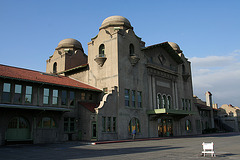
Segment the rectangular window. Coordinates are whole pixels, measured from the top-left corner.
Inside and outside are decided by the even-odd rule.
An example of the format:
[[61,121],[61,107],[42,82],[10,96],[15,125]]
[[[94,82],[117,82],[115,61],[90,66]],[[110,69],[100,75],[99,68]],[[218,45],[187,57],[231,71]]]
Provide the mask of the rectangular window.
[[138,99],[138,108],[141,108],[142,106],[142,92],[138,91],[137,93]]
[[43,102],[43,104],[49,104],[49,89],[48,88],[44,88]]
[[200,131],[201,129],[200,120],[196,120],[196,130]]
[[135,98],[135,90],[132,90],[132,107],[136,108],[134,107],[136,107]]
[[191,100],[187,100],[189,101],[189,110],[190,112],[192,108],[191,105]]
[[64,119],[64,132],[74,132],[75,130],[75,119],[74,118],[66,117]]
[[68,127],[69,123],[69,118],[64,118],[64,132],[68,132],[69,131]]
[[70,128],[70,132],[74,132],[75,130],[75,118],[70,118],[69,122],[70,120],[69,124]]
[[106,132],[106,117],[102,117],[102,131],[105,132]]
[[74,91],[70,91],[70,95],[69,99],[70,103],[70,106],[74,106],[75,105],[74,101],[75,103],[75,95]]
[[129,106],[129,93],[130,93],[129,89],[125,89],[125,106]]
[[4,103],[10,103],[11,99],[11,84],[9,83],[4,83],[3,86],[2,101]]
[[67,105],[67,91],[66,90],[62,90],[61,101],[61,105]]
[[53,105],[58,105],[58,90],[54,89],[53,89],[52,102]]
[[188,110],[189,104],[188,105],[188,101],[189,100],[185,99],[185,109]]
[[183,98],[182,101],[182,109],[185,110],[185,102]]
[[83,91],[81,94],[81,100],[84,100],[82,101],[86,100],[86,95]]
[[116,132],[116,117],[113,117],[113,132]]
[[22,102],[22,85],[15,84],[14,100],[15,101],[13,102],[18,104]]
[[107,132],[111,132],[111,117],[108,117],[107,126]]
[[32,86],[26,86],[25,100],[25,103],[32,103]]

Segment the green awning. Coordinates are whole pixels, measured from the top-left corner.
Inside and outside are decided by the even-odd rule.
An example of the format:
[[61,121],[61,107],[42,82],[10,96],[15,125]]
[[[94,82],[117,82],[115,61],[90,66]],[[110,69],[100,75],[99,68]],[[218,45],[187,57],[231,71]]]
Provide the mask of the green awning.
[[70,110],[70,109],[58,107],[54,107],[38,106],[33,106],[23,105],[7,104],[0,104],[0,108],[8,108],[19,109],[23,109],[36,110],[51,111],[58,111],[69,112]]
[[159,109],[149,110],[148,109],[147,114],[152,115],[166,114],[173,115],[192,115],[197,113],[193,111],[179,110],[171,109],[167,109],[163,108],[165,109]]

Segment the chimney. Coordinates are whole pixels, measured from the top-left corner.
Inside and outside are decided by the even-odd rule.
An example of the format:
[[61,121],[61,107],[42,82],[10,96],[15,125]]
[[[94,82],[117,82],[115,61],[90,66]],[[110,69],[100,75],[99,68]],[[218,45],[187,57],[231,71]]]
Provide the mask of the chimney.
[[212,97],[212,94],[208,91],[205,93],[206,97],[206,106],[210,107],[211,109],[210,113],[211,123],[211,127],[214,128],[215,127],[213,113]]
[[212,104],[212,96],[211,92],[208,91],[205,93],[206,97],[206,105],[212,108],[213,107]]

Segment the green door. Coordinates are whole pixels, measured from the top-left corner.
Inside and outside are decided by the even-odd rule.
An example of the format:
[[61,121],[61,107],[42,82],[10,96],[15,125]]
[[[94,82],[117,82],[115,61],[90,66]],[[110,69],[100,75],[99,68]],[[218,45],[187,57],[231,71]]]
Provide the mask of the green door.
[[8,127],[6,134],[6,140],[14,141],[17,140],[15,141],[29,140],[31,136],[29,123],[28,122],[25,118],[21,117],[15,117],[9,122]]

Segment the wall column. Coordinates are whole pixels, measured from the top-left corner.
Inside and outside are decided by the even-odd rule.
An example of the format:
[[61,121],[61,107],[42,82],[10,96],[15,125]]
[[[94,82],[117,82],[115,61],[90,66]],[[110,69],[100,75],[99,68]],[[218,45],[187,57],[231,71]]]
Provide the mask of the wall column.
[[149,98],[148,96],[149,100],[149,106],[150,108],[148,109],[152,109],[153,107],[153,100],[152,96],[153,98],[152,92],[153,94],[152,89],[152,77],[150,74],[148,77],[149,87],[148,85],[149,89]]
[[155,78],[156,77],[152,76],[152,92],[153,96],[152,94],[153,100],[153,109],[157,106],[156,103],[156,89]]
[[176,81],[174,81],[174,85],[175,95],[175,101],[176,109],[179,110],[178,99],[178,91],[177,93],[178,89],[177,91],[177,85]]

